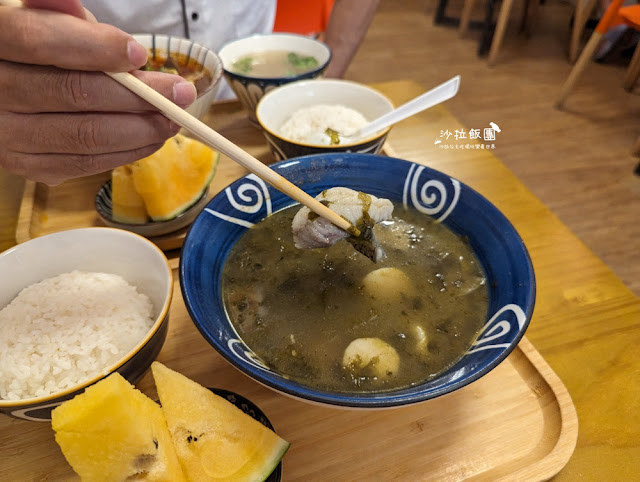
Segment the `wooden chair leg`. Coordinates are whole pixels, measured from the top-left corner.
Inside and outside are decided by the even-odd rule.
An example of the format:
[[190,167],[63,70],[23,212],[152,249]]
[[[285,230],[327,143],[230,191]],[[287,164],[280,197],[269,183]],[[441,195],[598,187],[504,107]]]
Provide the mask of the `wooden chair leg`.
[[448,0],[439,0],[436,9],[434,16],[434,24],[439,24],[443,23],[445,15],[445,11],[448,3]]
[[638,156],[640,156],[640,137],[638,137],[632,149],[632,154]]
[[507,26],[509,17],[513,4],[513,0],[503,0],[499,13],[488,58],[488,65],[493,66],[496,60],[502,43]]
[[585,26],[596,4],[595,0],[578,0],[576,6],[574,15],[574,19],[569,48],[569,60],[572,64],[577,61],[580,44],[580,40],[584,31]]
[[493,21],[495,8],[497,0],[486,0],[485,7],[485,17],[482,26],[480,39],[478,43],[477,56],[482,57],[486,55],[490,47],[494,31],[494,25]]
[[467,34],[474,5],[475,5],[475,0],[465,0],[463,6],[461,14],[459,28],[458,32],[461,37]]
[[[632,149],[632,154],[636,156],[640,157],[640,137],[638,137]],[[633,172],[636,176],[640,176],[640,163],[638,163],[635,168]]]
[[612,0],[605,12],[602,16],[589,40],[572,69],[560,92],[555,104],[557,108],[562,108],[567,97],[570,94],[582,73],[590,62],[597,48],[602,37],[607,31],[609,27],[618,17],[618,11],[622,5],[623,0]]
[[556,100],[556,107],[561,108],[564,104],[564,102],[573,89],[583,72],[589,64],[599,44],[602,34],[594,31],[571,71],[561,90],[560,94]]
[[640,42],[636,47],[631,61],[629,66],[627,70],[623,81],[623,85],[624,89],[628,91],[632,91],[640,74]]
[[535,27],[539,18],[540,0],[528,0],[526,7],[528,13],[527,18],[527,22],[525,26],[525,33],[530,36]]
[[539,6],[542,0],[526,0],[525,4],[523,7],[520,22],[519,29],[519,33],[524,33],[525,36],[529,37],[534,29],[536,22],[538,18]]

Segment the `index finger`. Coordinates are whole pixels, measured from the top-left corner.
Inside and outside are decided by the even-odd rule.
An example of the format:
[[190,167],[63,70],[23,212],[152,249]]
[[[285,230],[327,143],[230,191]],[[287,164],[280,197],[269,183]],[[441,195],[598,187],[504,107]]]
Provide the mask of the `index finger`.
[[112,71],[117,72],[131,71],[144,65],[147,59],[146,49],[128,34],[110,25],[90,22],[67,14],[45,10],[0,6],[0,58],[24,64],[50,65],[72,70]]
[[[157,110],[144,100],[101,72],[70,71],[47,66],[24,65],[0,60],[0,110],[17,113],[68,112],[128,112]],[[131,73],[161,94],[182,107],[187,107],[195,100],[197,93],[193,84],[177,75],[150,71],[135,71]]]
[[68,14],[85,20],[87,11],[83,8],[82,3],[78,0],[21,0],[11,0],[17,3],[17,7],[21,2],[25,7],[30,8],[41,9],[55,11]]

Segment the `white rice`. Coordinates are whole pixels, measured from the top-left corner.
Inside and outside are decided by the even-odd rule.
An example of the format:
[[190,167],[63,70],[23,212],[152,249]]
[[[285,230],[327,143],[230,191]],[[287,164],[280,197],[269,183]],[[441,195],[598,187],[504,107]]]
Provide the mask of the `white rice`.
[[117,362],[145,337],[153,324],[151,302],[147,296],[140,293],[119,275],[73,271],[33,284],[22,290],[16,298],[0,312],[0,399],[15,400],[49,395],[74,386],[102,373],[105,368]]
[[362,127],[367,124],[367,120],[360,112],[342,105],[335,105],[319,104],[313,106],[300,109],[296,111],[284,122],[279,131],[281,136],[295,142],[329,145],[331,140],[325,132],[328,127],[340,134],[347,136],[352,134]]

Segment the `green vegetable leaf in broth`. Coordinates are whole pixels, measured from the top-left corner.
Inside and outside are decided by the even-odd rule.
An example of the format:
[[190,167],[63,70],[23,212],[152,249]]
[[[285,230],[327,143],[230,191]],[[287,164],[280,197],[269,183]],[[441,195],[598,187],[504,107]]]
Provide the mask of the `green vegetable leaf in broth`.
[[290,52],[287,57],[288,63],[298,70],[310,70],[317,67],[318,63],[316,59],[312,56],[301,56],[293,52]]
[[232,64],[234,70],[238,71],[237,72],[245,74],[251,72],[253,68],[253,57],[245,57],[237,61]]

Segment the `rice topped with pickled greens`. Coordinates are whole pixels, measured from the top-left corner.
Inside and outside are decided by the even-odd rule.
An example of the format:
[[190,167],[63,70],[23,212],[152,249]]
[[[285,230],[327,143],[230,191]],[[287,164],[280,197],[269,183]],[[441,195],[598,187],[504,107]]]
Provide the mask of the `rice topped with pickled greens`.
[[23,289],[14,300],[0,311],[0,400],[16,400],[45,396],[73,387],[94,377],[121,359],[143,339],[153,325],[152,304],[147,296],[139,292],[121,276],[113,274],[73,271],[38,282]]
[[339,142],[332,142],[331,136],[326,134],[328,129],[345,136],[351,135],[367,124],[367,120],[360,112],[342,105],[318,104],[308,107],[298,109],[283,123],[279,130],[279,134],[289,140],[302,143],[328,145]]

